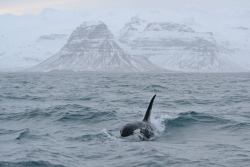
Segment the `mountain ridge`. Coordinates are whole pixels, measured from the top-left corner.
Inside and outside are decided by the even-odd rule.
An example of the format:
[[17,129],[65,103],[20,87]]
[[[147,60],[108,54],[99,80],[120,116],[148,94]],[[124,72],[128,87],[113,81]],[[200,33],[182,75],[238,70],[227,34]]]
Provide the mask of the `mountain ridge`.
[[122,30],[120,34],[119,41],[124,44],[127,49],[131,52],[133,52],[139,55],[144,55],[148,57],[153,63],[158,65],[163,68],[170,69],[175,71],[192,72],[236,72],[245,71],[247,70],[239,66],[235,63],[229,60],[230,51],[227,47],[220,43],[214,38],[213,33],[207,32],[197,32],[192,28],[182,24],[171,22],[147,22],[138,18],[132,18],[130,22],[126,23]]
[[67,42],[61,49],[58,53],[31,69],[34,71],[42,71],[63,70],[82,71],[86,71],[121,72],[137,72],[152,71],[156,71],[161,70],[149,61],[143,56],[135,56],[127,54],[119,45],[116,41],[114,36],[108,28],[106,24],[102,22],[98,21],[99,22],[85,22],[75,29],[70,36]]

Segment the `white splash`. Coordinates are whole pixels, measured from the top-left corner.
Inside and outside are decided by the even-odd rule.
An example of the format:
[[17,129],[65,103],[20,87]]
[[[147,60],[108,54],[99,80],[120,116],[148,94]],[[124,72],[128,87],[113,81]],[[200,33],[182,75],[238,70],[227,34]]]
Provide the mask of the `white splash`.
[[167,120],[173,119],[176,117],[168,115],[164,114],[166,115],[156,116],[158,117],[152,117],[151,120],[152,124],[155,126],[156,130],[156,137],[160,136],[165,130],[166,126],[164,122]]
[[119,138],[115,136],[111,133],[105,128],[100,131],[105,134],[109,139],[113,140],[117,140]]

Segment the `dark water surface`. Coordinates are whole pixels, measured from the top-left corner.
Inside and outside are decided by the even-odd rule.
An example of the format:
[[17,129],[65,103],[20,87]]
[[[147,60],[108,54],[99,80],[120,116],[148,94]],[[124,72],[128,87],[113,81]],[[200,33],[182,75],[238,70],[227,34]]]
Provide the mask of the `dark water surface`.
[[[28,166],[37,167],[100,167],[105,166],[125,167],[142,166],[195,167],[208,166],[243,167],[250,166],[250,74],[106,74],[84,73],[25,73],[7,74],[1,73],[0,78],[0,167]],[[157,96],[152,112],[153,121],[159,132],[158,136],[150,141],[139,141],[135,138],[123,139],[119,137],[119,130],[125,123],[142,119],[150,99],[156,92]]]

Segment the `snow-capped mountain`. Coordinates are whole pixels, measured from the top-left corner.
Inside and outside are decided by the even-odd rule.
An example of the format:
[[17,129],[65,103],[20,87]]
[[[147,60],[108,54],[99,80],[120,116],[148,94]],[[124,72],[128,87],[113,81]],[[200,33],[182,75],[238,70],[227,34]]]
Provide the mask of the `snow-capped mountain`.
[[[73,30],[84,21],[89,20],[103,20],[114,35],[113,42],[134,62],[150,61],[156,65],[173,71],[194,72],[232,72],[250,70],[250,61],[249,57],[250,49],[250,25],[248,21],[249,13],[226,15],[214,19],[218,14],[213,15],[196,11],[186,13],[165,11],[147,11],[143,10],[138,13],[138,10],[129,12],[119,10],[110,12],[76,11],[61,11],[50,9],[36,15],[22,15],[18,16],[8,14],[4,15],[0,15],[0,71],[16,71],[29,68],[38,64],[62,51],[62,47],[66,44],[69,37]],[[133,15],[139,16],[131,19]],[[137,63],[138,66],[145,63]],[[150,68],[145,66],[142,68]]]
[[95,71],[118,72],[126,72],[155,71],[160,69],[147,60],[144,56],[133,56],[132,54],[128,54],[120,47],[116,41],[114,36],[108,28],[107,25],[102,22],[85,22],[77,28],[76,28],[69,38],[67,42],[61,50],[53,56],[48,59],[35,67],[31,70],[38,71],[67,70],[78,71]]
[[229,60],[231,50],[215,40],[213,33],[209,32],[198,32],[194,29],[185,25],[171,22],[148,22],[139,18],[133,17],[130,22],[126,23],[121,32],[119,40],[129,51],[139,55],[144,55],[148,57],[152,62],[166,69],[169,69],[177,71],[194,72],[233,72],[244,71],[244,69],[236,64]]

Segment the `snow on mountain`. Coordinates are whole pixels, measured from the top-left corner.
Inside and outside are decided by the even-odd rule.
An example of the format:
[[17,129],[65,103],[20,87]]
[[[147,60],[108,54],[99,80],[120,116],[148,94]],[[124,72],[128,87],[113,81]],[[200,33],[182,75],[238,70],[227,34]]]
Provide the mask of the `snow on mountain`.
[[128,54],[120,47],[116,41],[114,36],[108,28],[103,22],[85,22],[80,26],[72,33],[67,42],[61,50],[53,56],[48,59],[40,64],[31,69],[34,71],[46,71],[61,70],[84,71],[94,71],[117,72],[132,72],[151,71],[155,71],[160,69],[148,61],[145,57],[141,56],[135,56]]
[[[0,71],[15,71],[31,67],[40,63],[57,53],[64,46],[73,30],[83,21],[90,20],[103,20],[115,36],[113,40],[125,54],[135,59],[150,61],[155,64],[166,69],[188,72],[232,72],[250,70],[250,35],[249,12],[235,13],[230,11],[222,13],[220,11],[209,13],[197,10],[176,12],[168,10],[160,11],[145,11],[145,9],[133,11],[123,11],[119,10],[105,11],[61,11],[49,9],[37,15],[25,15],[17,16],[8,14],[0,15]],[[139,16],[134,18],[127,22],[133,15]],[[144,55],[147,59],[143,59]]]
[[139,55],[144,55],[148,57],[152,62],[164,68],[178,71],[193,72],[233,72],[244,71],[244,69],[238,65],[233,63],[229,58],[231,53],[231,50],[227,48],[222,44],[216,41],[212,32],[197,32],[192,28],[182,24],[171,22],[148,22],[139,18],[133,17],[130,22],[126,23],[124,27],[121,31],[120,37],[119,41],[131,52],[133,52]]
[[217,39],[224,42],[226,37],[231,39],[223,43],[228,47],[226,48],[230,48],[230,57],[232,61],[240,65],[249,71],[250,71],[250,39],[250,28],[247,26],[235,26],[233,27],[229,27],[229,29],[225,29],[222,37],[222,34],[218,35],[220,38]]

